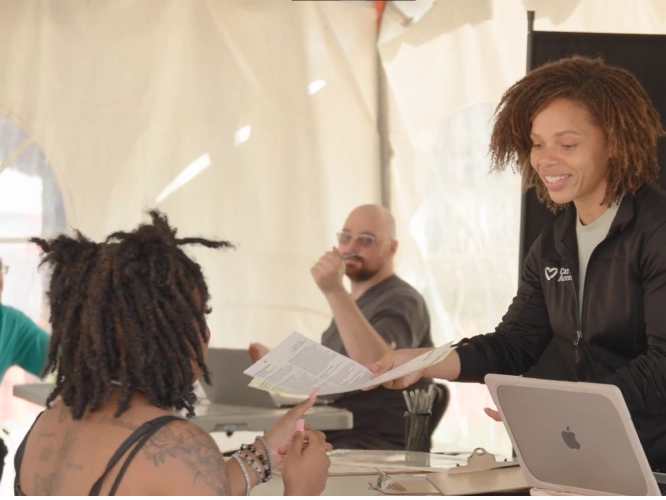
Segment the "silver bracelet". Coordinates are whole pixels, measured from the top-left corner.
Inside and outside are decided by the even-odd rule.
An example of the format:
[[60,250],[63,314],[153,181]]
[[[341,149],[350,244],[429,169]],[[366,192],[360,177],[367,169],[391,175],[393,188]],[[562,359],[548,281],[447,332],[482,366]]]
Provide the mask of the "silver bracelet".
[[244,476],[246,485],[246,489],[245,496],[249,496],[251,488],[249,475],[248,473],[243,465],[241,458],[239,457],[238,453],[234,453],[232,456],[233,459],[235,459],[239,466]]
[[261,444],[265,451],[267,463],[266,477],[266,481],[270,480],[272,477],[273,468],[272,467],[271,452],[263,436],[256,436],[256,440]]
[[254,459],[253,459],[246,454],[242,453],[240,455],[246,462],[254,471],[256,475],[257,479],[257,483],[260,484],[262,483],[262,478],[261,471],[258,465],[254,463]]

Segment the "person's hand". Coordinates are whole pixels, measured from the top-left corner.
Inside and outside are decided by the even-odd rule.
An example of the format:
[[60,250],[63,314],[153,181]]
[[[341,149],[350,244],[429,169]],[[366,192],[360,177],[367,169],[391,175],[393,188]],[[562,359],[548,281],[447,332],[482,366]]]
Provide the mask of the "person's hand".
[[252,361],[256,363],[258,361],[269,353],[270,349],[264,345],[259,343],[251,343],[248,349],[248,353]]
[[[326,435],[322,432],[313,430],[306,425],[306,429],[302,431],[304,435],[303,446],[303,450],[309,445],[310,438],[313,434],[317,435],[318,439],[326,441]],[[288,453],[290,445],[286,445],[278,448],[277,452],[280,456],[283,461]],[[331,443],[325,442],[326,451],[329,452],[333,450]],[[296,432],[302,432],[297,430]]]
[[494,410],[490,408],[484,408],[484,411],[489,417],[498,422],[502,421],[500,413],[496,410]]
[[333,248],[332,250],[325,253],[315,265],[311,269],[311,273],[317,285],[323,293],[327,293],[344,290],[343,279],[346,267],[343,257],[337,249]]
[[[316,391],[311,394],[307,400],[293,407],[274,424],[265,434],[264,438],[268,446],[273,466],[276,466],[284,461],[284,453],[279,453],[292,442],[292,438],[297,430],[302,431],[311,429],[308,425],[302,422],[303,427],[296,429],[305,412],[311,408],[314,404],[316,399]],[[311,432],[308,437],[312,434]]]
[[[419,349],[406,349],[391,351],[386,354],[378,361],[372,364],[369,368],[374,377],[381,375],[392,369],[405,363],[431,350],[428,348],[421,348]],[[424,370],[422,370],[386,383],[385,382],[384,386],[391,389],[402,389],[411,386],[424,376]],[[370,390],[378,386],[373,386],[363,390]]]
[[331,462],[327,454],[329,448],[319,433],[310,434],[308,446],[304,445],[305,434],[299,431],[293,435],[282,470],[282,475],[285,495],[304,496],[318,496],[323,492],[328,476],[328,471]]

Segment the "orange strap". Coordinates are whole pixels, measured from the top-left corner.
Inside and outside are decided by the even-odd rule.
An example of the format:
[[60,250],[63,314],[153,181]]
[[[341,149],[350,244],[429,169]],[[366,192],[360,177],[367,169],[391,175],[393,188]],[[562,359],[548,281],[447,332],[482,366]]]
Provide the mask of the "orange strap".
[[375,6],[377,14],[377,31],[379,31],[380,26],[383,12],[386,6],[386,0],[375,0]]

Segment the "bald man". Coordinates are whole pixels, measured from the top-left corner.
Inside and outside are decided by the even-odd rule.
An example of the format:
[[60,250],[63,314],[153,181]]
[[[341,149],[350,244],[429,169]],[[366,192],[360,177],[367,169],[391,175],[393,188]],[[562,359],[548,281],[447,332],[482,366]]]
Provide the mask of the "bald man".
[[[322,336],[322,344],[364,365],[369,365],[392,349],[431,347],[430,320],[426,304],[420,293],[394,273],[394,259],[398,246],[396,238],[394,218],[386,208],[378,205],[364,205],[356,208],[349,215],[338,237],[338,246],[325,253],[311,270],[313,278],[329,303],[333,317],[331,324]],[[389,450],[404,449],[404,414],[407,409],[402,393],[381,387],[371,391],[338,395],[333,405],[350,410],[354,416],[354,430],[327,432],[327,441],[339,449],[378,449]],[[254,343],[250,348],[250,356],[256,361],[269,350],[263,346]],[[343,284],[345,273],[351,283],[351,293],[347,292]]]

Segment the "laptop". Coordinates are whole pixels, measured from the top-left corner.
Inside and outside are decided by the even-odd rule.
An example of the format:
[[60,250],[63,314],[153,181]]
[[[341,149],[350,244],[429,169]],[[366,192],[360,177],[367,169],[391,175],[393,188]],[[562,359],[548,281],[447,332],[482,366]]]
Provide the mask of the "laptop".
[[[252,378],[242,373],[253,364],[248,352],[243,349],[209,348],[206,361],[210,374],[212,385],[207,384],[202,378],[198,381],[210,403],[249,407],[270,408],[274,409],[293,406],[307,399],[301,396],[280,395],[249,387],[248,386]],[[318,399],[315,404],[325,404],[328,402]]]
[[523,377],[489,374],[484,379],[501,416],[528,484],[535,489],[579,495],[662,495],[643,450],[621,391],[613,385],[543,380]]

